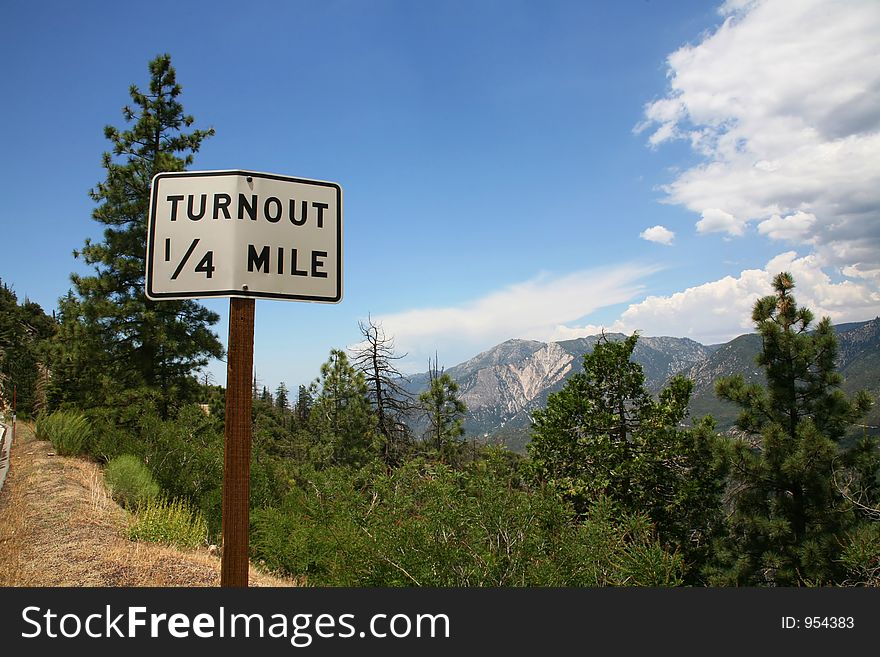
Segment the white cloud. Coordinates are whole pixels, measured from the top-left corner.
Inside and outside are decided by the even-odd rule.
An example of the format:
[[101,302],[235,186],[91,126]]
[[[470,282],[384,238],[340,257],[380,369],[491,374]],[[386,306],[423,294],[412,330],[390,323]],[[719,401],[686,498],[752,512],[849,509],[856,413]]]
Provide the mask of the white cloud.
[[785,217],[776,214],[758,224],[758,233],[767,235],[774,240],[784,240],[794,242],[806,242],[811,241],[812,229],[816,221],[815,215],[799,211]]
[[649,143],[655,147],[668,140],[674,138],[677,134],[674,123],[670,122],[665,122],[655,131],[649,136]]
[[[798,257],[795,252],[785,252],[771,259],[764,268],[743,270],[738,276],[729,276],[665,296],[649,296],[640,302],[632,304],[606,329],[627,333],[638,330],[647,335],[658,336],[663,335],[689,337],[705,344],[723,342],[754,329],[751,319],[752,306],[758,298],[772,293],[771,281],[774,276],[784,270],[793,274],[796,285],[795,294],[798,304],[810,308],[818,318],[828,315],[835,323],[864,320],[880,314],[880,294],[869,285],[848,280],[834,282],[822,270],[817,256]],[[579,329],[567,329],[566,338],[597,333],[600,327],[592,325]]]
[[810,308],[818,318],[829,316],[834,323],[863,320],[880,315],[880,295],[869,281],[834,280],[823,271],[820,257],[814,254],[801,257],[791,250],[771,258],[763,268],[745,269],[737,275],[720,278],[668,295],[651,295],[627,306],[618,319],[606,325],[591,323],[579,326],[574,323],[601,308],[624,303],[637,297],[644,291],[643,279],[658,271],[657,267],[633,266],[582,271],[563,276],[542,275],[456,306],[410,310],[373,317],[393,339],[399,353],[408,353],[399,364],[402,371],[410,373],[425,370],[427,359],[438,351],[442,365],[452,366],[509,338],[522,338],[546,341],[564,340],[598,334],[601,330],[628,333],[639,330],[643,335],[688,337],[705,344],[721,343],[754,330],[751,315],[755,300],[772,293],[771,279],[783,270],[793,274],[796,284],[795,295],[799,305]]
[[698,233],[705,233],[722,232],[734,236],[739,236],[743,234],[744,226],[744,222],[738,219],[729,213],[717,208],[708,208],[702,212],[701,219],[697,222],[696,226]]
[[669,246],[673,242],[675,234],[674,232],[661,225],[656,225],[642,231],[639,235],[639,237],[645,240]]
[[600,308],[630,301],[644,289],[639,281],[658,270],[657,266],[629,265],[605,269],[584,270],[561,276],[541,275],[456,306],[448,307],[415,309],[377,316],[373,319],[382,325],[387,335],[393,336],[399,353],[407,353],[408,357],[400,363],[402,370],[411,372],[424,370],[427,358],[438,351],[442,363],[454,365],[487,348],[511,338],[546,340],[554,339],[559,326],[579,320]]
[[755,221],[761,235],[813,247],[822,264],[880,284],[880,51],[880,4],[875,0],[797,0],[727,0],[720,9],[724,23],[692,45],[683,46],[668,57],[669,89],[665,96],[647,105],[637,132],[646,131],[651,148],[673,139],[686,139],[704,160],[679,175],[664,188],[670,202],[680,204],[699,214],[698,232],[742,236]]

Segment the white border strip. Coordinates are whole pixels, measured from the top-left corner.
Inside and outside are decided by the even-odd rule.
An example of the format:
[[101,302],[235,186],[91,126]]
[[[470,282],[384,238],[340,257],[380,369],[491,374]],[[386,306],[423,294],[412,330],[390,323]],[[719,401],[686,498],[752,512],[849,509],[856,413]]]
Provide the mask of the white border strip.
[[0,423],[0,489],[1,491],[8,472],[11,459],[12,433],[7,425]]

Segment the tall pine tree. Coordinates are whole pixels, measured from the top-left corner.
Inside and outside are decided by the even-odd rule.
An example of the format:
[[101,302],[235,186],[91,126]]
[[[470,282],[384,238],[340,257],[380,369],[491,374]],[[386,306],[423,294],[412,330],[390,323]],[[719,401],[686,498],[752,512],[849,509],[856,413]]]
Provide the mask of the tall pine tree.
[[78,353],[77,358],[101,360],[103,375],[88,398],[93,403],[103,403],[112,389],[145,387],[158,393],[162,410],[167,414],[170,404],[195,394],[196,387],[190,373],[206,364],[210,357],[222,357],[222,346],[209,327],[219,321],[217,314],[192,301],[149,301],[144,294],[146,228],[152,177],[160,172],[181,171],[190,165],[203,140],[213,134],[213,129],[185,131],[195,120],[185,113],[179,99],[181,92],[169,54],[149,62],[150,82],[146,93],[134,85],[130,87],[131,104],[122,109],[128,128],[122,130],[107,125],[104,134],[114,147],[102,157],[107,178],[90,192],[97,205],[92,217],[105,227],[102,243],[87,240],[80,256],[97,270],[94,276],[71,275],[81,303],[68,305],[68,321],[83,324],[101,353]]
[[715,389],[720,398],[736,403],[742,409],[737,423],[746,438],[733,444],[731,468],[733,503],[729,538],[721,554],[726,567],[719,572],[718,583],[781,585],[824,584],[842,581],[846,575],[841,558],[849,535],[861,522],[859,512],[839,483],[844,479],[861,492],[876,493],[877,449],[867,438],[854,448],[842,444],[848,427],[868,410],[872,402],[865,392],[848,399],[841,390],[842,376],[836,371],[837,341],[829,319],[825,317],[812,331],[813,312],[798,307],[792,294],[795,284],[790,273],[781,273],[772,280],[775,294],[756,301],[752,316],[764,345],[757,361],[766,374],[766,385],[746,384],[741,374],[718,381]]

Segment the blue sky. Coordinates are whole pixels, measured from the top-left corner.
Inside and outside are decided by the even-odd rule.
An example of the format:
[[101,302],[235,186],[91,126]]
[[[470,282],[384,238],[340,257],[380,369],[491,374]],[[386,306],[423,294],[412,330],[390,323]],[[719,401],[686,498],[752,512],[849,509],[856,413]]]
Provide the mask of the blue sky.
[[[256,375],[272,389],[283,379],[290,387],[313,380],[330,349],[358,342],[358,321],[372,315],[394,337],[408,371],[422,371],[430,354],[449,367],[508,338],[565,339],[607,328],[719,342],[749,330],[750,305],[782,268],[795,273],[800,300],[836,321],[868,319],[880,313],[880,13],[877,2],[613,2],[153,2],[150,6],[113,2],[12,2],[5,2],[0,37],[7,91],[0,109],[0,245],[0,278],[49,310],[68,289],[70,271],[88,271],[70,255],[87,237],[100,238],[87,191],[102,179],[103,125],[121,126],[129,84],[147,85],[147,61],[168,51],[184,90],[181,100],[198,125],[218,131],[197,154],[193,169],[248,169],[339,182],[345,194],[345,298],[337,305],[258,301],[255,350]],[[215,329],[225,342],[227,300],[205,301],[223,317]],[[225,382],[225,366],[215,362],[210,369],[217,383]]]

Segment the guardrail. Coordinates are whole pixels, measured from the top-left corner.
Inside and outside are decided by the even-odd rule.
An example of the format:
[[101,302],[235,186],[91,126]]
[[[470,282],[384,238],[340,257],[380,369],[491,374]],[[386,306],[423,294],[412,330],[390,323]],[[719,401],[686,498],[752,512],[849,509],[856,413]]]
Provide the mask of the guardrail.
[[12,439],[14,434],[10,427],[4,424],[0,424],[0,489],[1,491],[8,471],[11,454]]

